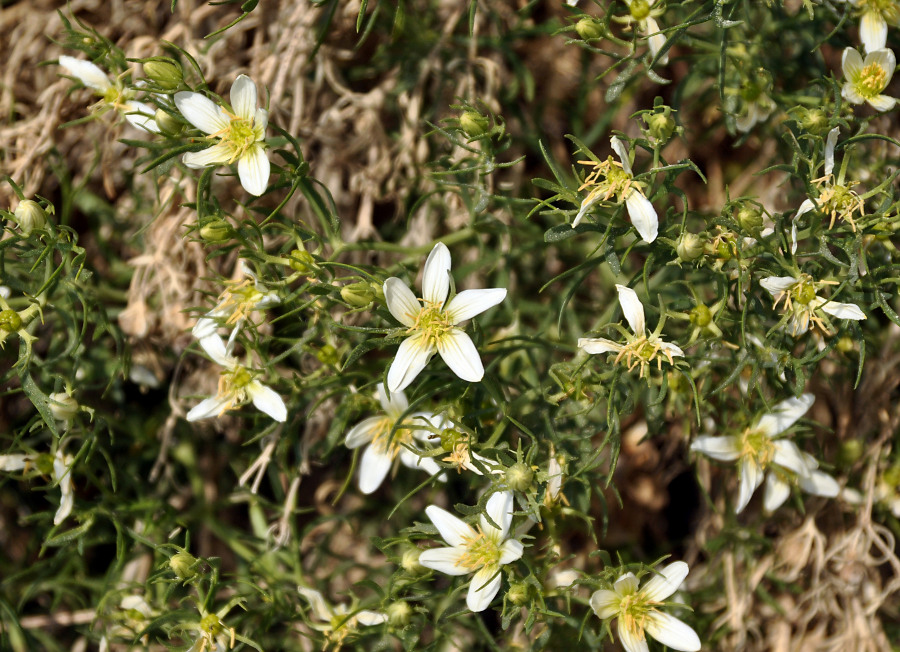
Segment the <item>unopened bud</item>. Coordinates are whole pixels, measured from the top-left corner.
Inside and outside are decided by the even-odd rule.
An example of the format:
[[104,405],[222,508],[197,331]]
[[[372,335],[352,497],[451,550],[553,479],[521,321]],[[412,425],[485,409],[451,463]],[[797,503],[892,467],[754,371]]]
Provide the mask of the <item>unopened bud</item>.
[[364,307],[368,306],[373,302],[375,295],[370,284],[364,281],[360,281],[341,287],[340,294],[343,300],[352,306],[357,307]]
[[852,465],[861,458],[864,452],[862,443],[856,439],[852,439],[842,442],[838,450],[837,462],[840,467],[848,467]]
[[9,309],[0,311],[0,330],[7,332],[11,332],[18,331],[22,326],[22,320],[20,316],[16,311]]
[[760,233],[763,225],[763,217],[759,210],[751,205],[743,205],[737,212],[735,219],[743,230],[748,234],[756,236]]
[[214,217],[205,223],[200,229],[200,234],[203,239],[207,241],[216,243],[226,241],[231,237],[233,230],[232,226],[224,219],[220,217]]
[[70,394],[63,392],[49,394],[49,409],[54,418],[61,421],[67,421],[73,418],[79,410],[79,404]]
[[473,110],[466,110],[459,118],[459,122],[460,126],[467,136],[471,138],[479,137],[488,133],[490,126],[490,122],[487,116]]
[[687,262],[694,261],[704,254],[704,242],[700,235],[685,231],[678,240],[676,244],[676,252],[680,260]]
[[373,281],[369,283],[374,295],[375,300],[384,304],[385,300],[383,288],[383,284],[378,282]]
[[691,324],[698,327],[703,328],[710,324],[712,320],[712,316],[711,312],[707,306],[703,304],[698,304],[690,311],[689,316]]
[[161,133],[171,136],[177,135],[183,130],[184,124],[178,120],[168,112],[162,109],[158,109],[155,113],[154,120]]
[[670,110],[658,113],[644,114],[642,117],[646,125],[646,131],[647,135],[660,142],[665,143],[670,139],[675,130],[676,124]]
[[404,627],[409,624],[413,611],[407,602],[403,601],[396,601],[389,605],[386,610],[386,614],[390,625],[394,627]]
[[527,584],[523,582],[515,582],[510,585],[507,595],[508,598],[514,605],[521,606],[527,603],[529,599],[531,587]]
[[604,34],[604,30],[603,25],[594,19],[589,17],[584,17],[576,23],[575,28],[576,31],[581,38],[586,41],[603,38]]
[[447,428],[442,431],[440,435],[440,440],[442,449],[447,452],[452,452],[460,442],[464,440],[465,435],[452,428]]
[[193,568],[198,560],[188,552],[178,552],[169,559],[169,565],[172,571],[182,580],[187,580],[192,578],[197,575],[197,571]]
[[400,564],[404,571],[410,574],[417,575],[422,573],[426,570],[419,562],[419,558],[421,553],[420,549],[414,546],[410,546],[402,555]]
[[21,230],[25,235],[29,235],[32,231],[36,229],[40,230],[45,228],[47,223],[47,215],[43,208],[35,201],[26,199],[21,201],[16,208],[14,212],[15,220]]
[[814,134],[821,134],[826,132],[829,128],[829,120],[827,115],[821,108],[814,108],[810,109],[805,109],[800,120],[801,126],[807,131]]
[[329,344],[325,344],[315,354],[317,359],[324,365],[335,366],[340,362],[340,356],[336,348]]
[[314,257],[308,251],[301,249],[296,249],[291,252],[289,257],[290,261],[290,266],[293,270],[302,274],[307,274],[315,270],[317,266]]
[[510,488],[516,491],[524,491],[531,487],[534,477],[534,472],[526,463],[518,462],[508,468],[505,474],[505,478]]
[[180,66],[174,60],[165,58],[156,58],[143,62],[144,74],[162,88],[169,90],[177,89],[182,83],[183,79],[183,73]]

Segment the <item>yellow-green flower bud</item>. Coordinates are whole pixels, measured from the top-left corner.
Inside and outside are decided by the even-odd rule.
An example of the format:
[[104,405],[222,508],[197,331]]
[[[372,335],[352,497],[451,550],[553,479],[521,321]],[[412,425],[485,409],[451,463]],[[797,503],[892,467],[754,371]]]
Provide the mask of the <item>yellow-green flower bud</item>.
[[698,304],[689,312],[690,323],[701,328],[704,328],[710,324],[712,320],[712,316],[711,312],[707,306],[703,304]]
[[384,304],[385,300],[383,288],[383,284],[378,282],[373,281],[369,283],[373,292],[375,300]]
[[521,462],[517,462],[507,469],[505,474],[505,478],[510,488],[516,491],[525,491],[531,487],[534,477],[534,471],[526,464]]
[[317,359],[324,365],[335,366],[340,362],[340,357],[339,353],[335,347],[329,344],[325,344],[315,354]]
[[364,307],[368,306],[373,302],[375,295],[370,284],[365,281],[359,281],[345,286],[340,289],[340,294],[343,300],[352,306],[357,307]]
[[417,575],[422,573],[426,570],[419,562],[419,558],[421,553],[420,549],[414,546],[410,546],[402,555],[400,565],[406,573]]
[[743,230],[750,235],[758,236],[763,226],[763,216],[757,208],[751,205],[743,205],[737,212],[735,219]]
[[161,133],[171,136],[175,136],[181,133],[185,125],[163,109],[158,109],[155,113],[154,120]]
[[290,261],[290,266],[293,270],[302,274],[307,274],[313,271],[317,268],[314,257],[308,251],[301,249],[296,249],[291,252],[289,257]]
[[576,31],[581,38],[586,41],[603,38],[604,34],[604,28],[602,24],[594,19],[586,16],[581,19],[576,23],[575,28]]
[[169,566],[179,579],[183,580],[187,580],[196,576],[197,572],[194,568],[197,560],[194,556],[186,552],[178,552],[169,559]]
[[527,583],[521,582],[513,582],[510,585],[507,595],[508,598],[514,605],[521,606],[527,603],[530,597],[531,588]]
[[629,6],[629,11],[633,19],[639,22],[645,20],[650,15],[651,3],[646,0],[632,0]]
[[144,72],[146,76],[162,88],[169,90],[173,90],[179,87],[183,81],[183,73],[180,65],[172,59],[162,58],[155,58],[143,63]]
[[0,311],[0,330],[8,332],[18,331],[22,326],[23,321],[20,316],[16,311],[9,309]]
[[807,131],[814,134],[822,134],[829,130],[829,122],[827,114],[820,108],[804,109],[800,121],[801,126]]
[[54,418],[61,421],[67,421],[73,418],[79,410],[79,404],[70,394],[63,392],[49,394],[49,409]]
[[206,222],[200,229],[200,235],[205,241],[217,243],[226,241],[231,237],[233,230],[232,226],[224,219],[220,217],[214,217]]
[[694,261],[703,255],[704,251],[704,242],[700,235],[685,231],[681,236],[676,243],[676,252],[680,260],[687,262]]
[[837,341],[836,346],[837,350],[843,353],[850,353],[856,351],[856,343],[851,337],[847,336],[843,336]]
[[459,118],[459,122],[460,126],[467,136],[471,138],[479,137],[488,133],[490,126],[490,122],[488,117],[474,110],[466,110]]
[[14,212],[15,220],[21,230],[25,235],[29,235],[32,231],[36,229],[40,230],[45,228],[47,223],[47,215],[43,208],[35,201],[26,199],[21,201],[16,208]]
[[413,611],[407,602],[403,601],[396,601],[389,605],[386,610],[386,614],[390,625],[394,627],[404,627],[409,624]]
[[674,118],[671,116],[671,112],[667,106],[665,111],[658,113],[644,114],[642,117],[646,125],[646,131],[647,135],[659,142],[665,143],[669,140],[674,132],[676,125]]
[[838,465],[842,467],[848,467],[852,465],[862,457],[864,450],[862,442],[856,439],[852,439],[842,442],[838,450]]

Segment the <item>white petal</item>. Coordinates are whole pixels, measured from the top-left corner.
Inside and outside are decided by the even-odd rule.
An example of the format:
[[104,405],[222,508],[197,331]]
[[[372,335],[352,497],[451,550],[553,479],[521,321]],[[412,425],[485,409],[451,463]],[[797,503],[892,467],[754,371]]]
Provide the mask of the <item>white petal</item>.
[[383,613],[375,612],[367,610],[362,610],[355,615],[358,623],[364,626],[373,626],[381,624],[387,621],[387,615]]
[[399,278],[391,277],[384,282],[383,289],[386,304],[393,317],[406,326],[410,327],[414,326],[416,318],[423,308],[413,293]]
[[454,328],[444,334],[437,343],[438,352],[447,365],[458,377],[469,382],[478,382],[483,378],[484,370],[477,349],[468,335],[458,328]]
[[624,170],[630,175],[633,175],[629,157],[629,153],[627,148],[623,142],[616,136],[612,136],[610,140],[611,147],[619,158]]
[[795,286],[799,281],[794,277],[787,276],[785,277],[767,277],[760,280],[760,285],[770,293],[773,297]]
[[468,539],[476,537],[476,533],[474,529],[465,522],[441,508],[432,504],[426,508],[426,514],[438,530],[443,540],[452,546],[460,546]]
[[287,414],[285,403],[278,393],[258,381],[254,380],[247,387],[247,391],[255,407],[275,420],[279,422],[285,422]]
[[406,448],[402,448],[399,453],[400,462],[409,468],[420,469],[433,476],[441,473],[445,470],[438,465],[434,458],[420,455]]
[[860,320],[865,320],[867,317],[857,305],[854,304],[829,301],[821,305],[821,309],[825,312],[841,319]]
[[228,397],[212,397],[203,400],[188,412],[186,416],[187,421],[192,422],[204,419],[218,416],[222,412],[224,407],[229,404],[230,400]]
[[859,34],[862,41],[867,52],[871,52],[885,47],[887,35],[888,27],[886,22],[879,11],[865,11],[862,16],[860,23]]
[[242,185],[246,191],[255,196],[260,196],[266,191],[270,174],[270,163],[261,144],[256,144],[248,149],[244,155],[238,159],[238,174]]
[[227,163],[231,157],[231,148],[220,142],[212,146],[197,152],[186,152],[182,158],[183,163],[189,168],[198,169]]
[[855,89],[851,81],[846,81],[842,87],[842,91],[841,93],[843,98],[850,103],[855,104],[861,104],[866,101]]
[[746,507],[755,491],[759,486],[763,479],[763,472],[754,460],[746,459],[741,464],[739,469],[740,481],[739,491],[737,503],[735,507],[735,513],[738,514]]
[[74,495],[70,492],[64,492],[61,497],[60,505],[54,516],[54,520],[53,521],[54,525],[58,525],[64,521],[68,517],[72,510],[74,505]]
[[806,475],[814,468],[814,464],[811,469],[803,454],[794,442],[787,440],[778,440],[774,442],[774,452],[773,459],[774,463],[799,475]]
[[740,456],[740,444],[737,437],[731,436],[718,437],[710,436],[700,436],[690,446],[690,450],[702,453],[714,459],[721,461],[728,462],[737,460]]
[[124,116],[131,125],[139,129],[153,133],[159,133],[159,129],[154,119],[155,111],[150,107],[142,102],[134,101],[130,101],[124,104]]
[[638,590],[639,582],[634,573],[628,572],[618,578],[614,584],[614,590],[620,597],[624,597],[633,594]]
[[501,547],[501,556],[498,563],[501,565],[506,565],[521,558],[524,552],[524,546],[520,541],[513,539],[505,541]]
[[577,345],[586,352],[590,354],[600,354],[608,352],[619,352],[624,348],[622,345],[603,338],[579,338]]
[[[816,209],[816,205],[811,199],[806,199],[800,206],[795,217],[799,217],[807,212],[812,211]],[[794,239],[796,239],[796,234],[794,234]]]
[[[645,20],[646,30],[648,34],[648,45],[652,56],[655,58],[666,42],[666,36],[661,33],[657,22],[652,16],[648,16]],[[659,59],[658,63],[664,65],[668,63],[668,53]]]
[[466,575],[473,571],[469,568],[461,564],[461,560],[466,553],[466,549],[461,547],[444,547],[429,549],[421,552],[418,561],[423,566],[453,576]]
[[268,122],[268,111],[262,108],[256,110],[254,121],[254,130],[260,140],[264,137]]
[[0,455],[0,471],[16,471],[24,469],[29,456],[20,454],[10,454],[8,455]]
[[698,636],[694,630],[679,619],[659,611],[651,611],[647,616],[644,626],[646,632],[655,639],[671,649],[686,652],[695,652],[701,649],[701,643]]
[[807,476],[801,476],[798,478],[801,489],[806,492],[815,495],[832,498],[837,496],[840,491],[840,487],[834,478],[827,474],[821,471],[815,470]]
[[874,108],[879,111],[885,112],[893,109],[897,102],[896,98],[891,97],[884,95],[880,95],[868,99],[867,102]]
[[389,454],[382,452],[374,445],[369,445],[363,453],[360,463],[359,478],[359,489],[364,494],[370,494],[379,488],[391,468],[393,461],[393,457]]
[[487,566],[478,571],[471,581],[466,601],[467,607],[473,612],[480,612],[486,609],[499,591],[502,578],[501,574],[497,568],[492,566]]
[[632,187],[628,193],[625,200],[629,217],[633,225],[644,241],[649,243],[654,241],[658,234],[658,216],[651,202],[642,193]]
[[217,333],[213,332],[212,334],[206,336],[199,340],[200,345],[210,358],[220,365],[226,367],[231,367],[236,364],[236,360],[231,356],[225,343]]
[[621,597],[614,591],[602,589],[595,592],[590,599],[590,605],[596,615],[601,619],[609,619],[616,615],[619,611]]
[[512,520],[513,512],[513,495],[511,491],[496,492],[489,498],[486,507],[486,511],[491,520],[497,525],[495,526],[488,522],[484,515],[480,516],[481,527],[486,536],[493,537],[498,542],[506,538]]
[[829,133],[826,140],[825,150],[824,154],[825,158],[825,163],[824,170],[826,175],[830,175],[832,173],[834,166],[834,153],[837,140],[839,133],[839,127],[834,127]]
[[86,86],[99,91],[103,92],[109,89],[112,85],[107,75],[97,66],[91,62],[64,55],[59,57],[59,63],[68,73],[77,78]]
[[318,620],[326,622],[330,622],[334,614],[332,610],[327,606],[321,593],[316,590],[303,587],[298,587],[299,592],[309,603],[312,611]]
[[633,632],[625,626],[624,619],[620,617],[617,621],[617,631],[621,645],[625,648],[626,652],[649,652],[649,646],[643,634],[643,630],[640,628],[637,632]]
[[768,436],[772,437],[783,432],[792,425],[809,410],[815,399],[812,394],[807,393],[797,397],[790,398],[776,405],[772,413],[764,415],[756,425],[755,429],[762,431]]
[[384,384],[379,384],[376,390],[376,397],[383,409],[391,419],[396,420],[409,408],[408,400],[404,392],[400,391],[391,392],[389,399]]
[[883,48],[869,52],[866,57],[864,64],[866,67],[874,63],[881,67],[887,74],[885,81],[885,87],[890,83],[896,64],[896,57],[891,49]]
[[735,124],[737,129],[743,133],[749,132],[758,121],[759,112],[756,103],[752,103],[748,105],[746,114],[735,118]]
[[618,298],[625,317],[634,333],[639,336],[645,334],[646,330],[644,312],[642,304],[633,290],[623,285],[617,284]]
[[842,67],[845,79],[852,81],[859,77],[863,68],[863,61],[861,56],[858,51],[851,47],[847,47],[842,54]]
[[591,193],[582,200],[579,211],[571,225],[572,228],[578,226],[591,207],[602,198],[602,193]]
[[406,388],[418,375],[427,364],[433,354],[434,350],[423,333],[419,332],[407,338],[400,344],[397,354],[388,372],[387,383],[391,392],[400,391]]
[[648,600],[658,602],[663,601],[672,595],[682,583],[689,573],[689,567],[684,561],[676,561],[658,570],[659,574],[654,576],[646,583],[641,592]]
[[190,123],[205,133],[214,134],[228,128],[231,121],[222,109],[208,98],[198,93],[183,91],[175,94],[174,99],[177,108]]
[[478,315],[501,302],[506,298],[507,292],[506,288],[492,288],[490,289],[476,289],[463,291],[455,296],[448,304],[444,312],[454,325]]
[[773,512],[779,508],[787,499],[790,493],[790,488],[789,484],[780,478],[776,473],[771,472],[767,475],[764,496],[764,509],[768,512]]
[[200,340],[217,334],[217,321],[209,316],[205,316],[198,319],[192,330],[192,334],[196,339]]
[[257,88],[254,82],[246,75],[243,74],[238,76],[232,86],[230,93],[230,97],[233,111],[238,116],[247,120],[253,119],[257,108]]
[[661,352],[667,355],[673,357],[684,357],[684,352],[675,344],[657,340],[657,344],[659,345]]
[[346,437],[345,446],[350,449],[355,449],[372,441],[375,435],[384,428],[386,424],[386,420],[384,416],[375,416],[365,419],[351,428]]
[[422,282],[423,299],[428,303],[438,305],[443,305],[449,292],[450,280],[451,259],[449,251],[445,244],[438,242],[430,253],[425,263]]

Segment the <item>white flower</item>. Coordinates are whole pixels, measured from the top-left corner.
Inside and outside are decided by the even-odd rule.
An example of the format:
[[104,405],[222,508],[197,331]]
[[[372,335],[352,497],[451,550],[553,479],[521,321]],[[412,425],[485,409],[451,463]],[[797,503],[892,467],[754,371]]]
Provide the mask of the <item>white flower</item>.
[[241,365],[231,354],[231,343],[227,346],[220,336],[214,333],[200,340],[200,344],[207,354],[218,364],[225,368],[220,374],[219,387],[216,396],[205,399],[189,411],[186,418],[190,422],[218,416],[250,400],[260,410],[279,422],[285,422],[287,414],[285,404],[278,394],[254,378],[258,372]]
[[312,613],[322,624],[313,624],[314,628],[327,634],[330,641],[335,644],[336,649],[340,648],[344,638],[353,632],[359,625],[370,626],[381,624],[387,621],[387,614],[366,610],[353,611],[346,605],[340,604],[332,607],[327,604],[319,591],[301,586],[297,590],[309,603]]
[[448,301],[451,261],[449,250],[443,243],[437,243],[425,262],[422,283],[423,299],[417,299],[413,293],[399,278],[391,277],[384,282],[383,289],[388,309],[397,320],[407,327],[407,337],[401,344],[388,373],[387,384],[391,392],[403,390],[411,383],[426,365],[434,353],[438,352],[450,369],[463,380],[476,383],[483,378],[484,369],[474,343],[458,324],[473,317],[498,304],[506,297],[507,290],[500,288],[464,290]]
[[107,75],[97,66],[91,62],[74,58],[70,56],[59,56],[59,63],[67,72],[77,78],[86,86],[94,90],[102,99],[100,103],[101,107],[114,109],[121,113],[130,124],[137,128],[154,133],[159,133],[159,129],[154,119],[155,110],[146,104],[133,99],[134,91],[123,87],[119,81],[112,83]]
[[744,133],[749,132],[756,124],[761,123],[768,119],[775,108],[775,104],[767,94],[760,91],[758,95],[752,99],[745,99],[744,109],[744,113],[735,119],[735,124],[738,130]]
[[778,438],[812,407],[814,400],[813,394],[804,394],[798,398],[790,398],[776,405],[772,413],[762,416],[753,427],[745,429],[739,436],[700,436],[691,446],[691,450],[702,453],[716,460],[728,462],[739,460],[739,478],[740,486],[735,513],[740,513],[747,505],[768,470],[764,500],[764,506],[767,511],[774,511],[787,499],[791,484],[797,484],[808,493],[828,497],[836,496],[839,488],[833,478],[817,470],[818,465],[813,457],[803,452],[791,441]]
[[804,334],[809,330],[810,324],[821,329],[826,334],[830,333],[826,319],[821,315],[820,311],[842,319],[865,320],[866,316],[859,307],[854,304],[836,302],[821,298],[817,294],[818,289],[835,282],[814,281],[808,274],[801,274],[799,278],[791,277],[769,277],[761,279],[760,284],[774,297],[774,307],[783,299],[784,303],[783,308],[788,317],[789,332],[794,337]]
[[508,538],[513,512],[513,493],[506,491],[493,494],[488,500],[485,511],[494,525],[483,514],[480,518],[480,527],[476,529],[439,507],[432,505],[426,508],[426,513],[450,547],[423,550],[418,559],[422,566],[454,576],[476,573],[470,583],[466,602],[469,609],[475,613],[486,609],[499,591],[501,580],[501,566],[520,559],[523,553],[523,545],[517,540]]
[[405,394],[401,391],[392,392],[389,399],[384,387],[380,384],[377,389],[377,398],[386,414],[368,418],[357,424],[348,432],[345,445],[352,450],[369,443],[362,456],[359,474],[359,489],[365,494],[372,493],[378,488],[398,457],[401,463],[410,468],[420,468],[433,475],[443,471],[432,457],[423,457],[410,449],[415,440],[426,442],[433,433],[424,427],[429,425],[439,429],[443,427],[443,420],[431,413],[417,412],[402,417],[409,407]]
[[240,75],[233,84],[230,95],[232,111],[225,109],[199,93],[182,91],[175,94],[175,104],[184,117],[193,125],[218,141],[205,150],[184,154],[183,161],[188,167],[197,168],[237,163],[239,176],[242,186],[250,193],[257,196],[262,194],[266,189],[270,172],[270,164],[265,152],[264,138],[269,114],[265,109],[257,107],[257,89],[255,83],[245,75]]
[[615,364],[624,358],[629,370],[639,365],[642,378],[649,363],[655,360],[659,369],[663,358],[667,359],[670,364],[674,364],[673,357],[683,357],[683,351],[677,346],[659,339],[659,333],[662,321],[655,331],[648,335],[646,329],[643,306],[633,290],[625,286],[617,284],[618,296],[624,315],[633,332],[625,345],[603,338],[580,338],[577,345],[589,354],[599,354],[609,352],[616,352]]
[[611,156],[605,161],[599,163],[592,161],[578,161],[582,164],[595,167],[578,190],[591,189],[589,194],[582,200],[579,211],[571,226],[576,227],[592,207],[599,201],[608,201],[615,196],[618,203],[624,202],[631,222],[643,240],[649,243],[656,239],[658,232],[658,216],[652,204],[643,193],[639,182],[634,181],[628,151],[621,140],[614,136],[610,140],[612,148],[620,158],[621,163],[614,161]]
[[663,568],[639,590],[639,581],[632,572],[626,573],[617,579],[612,590],[599,589],[591,596],[590,605],[597,616],[603,620],[617,618],[617,631],[620,642],[627,652],[648,652],[647,634],[674,651],[693,652],[701,649],[701,643],[695,631],[682,621],[659,610],[665,600],[675,592],[687,576],[689,569],[687,563],[676,561]]
[[895,0],[849,0],[850,3],[856,7],[860,15],[860,25],[859,34],[867,52],[872,52],[885,47],[888,28],[888,23],[897,24],[900,13],[900,4]]
[[856,49],[848,47],[843,51],[842,64],[845,81],[841,91],[844,99],[853,104],[860,104],[867,102],[878,111],[889,111],[895,106],[897,99],[881,94],[890,82],[896,65],[896,58],[891,49],[880,49],[868,52],[864,61]]
[[268,291],[259,281],[257,277],[243,259],[240,264],[240,270],[245,278],[240,281],[229,283],[227,289],[220,295],[218,305],[198,320],[191,332],[198,341],[215,334],[220,320],[224,320],[226,325],[233,327],[229,342],[235,338],[245,320],[249,317],[252,312],[276,305],[281,301],[277,293]]
[[[60,525],[70,514],[74,505],[74,493],[70,467],[75,459],[70,455],[65,455],[58,448],[52,460],[52,479],[60,487],[61,495],[60,504],[54,516],[53,525]],[[10,472],[24,470],[28,464],[36,464],[46,472],[43,462],[48,459],[50,455],[28,454],[9,454],[0,456],[0,471]]]
[[208,613],[201,605],[200,610],[201,620],[197,623],[192,624],[192,628],[199,632],[199,636],[186,652],[222,652],[235,648],[236,635],[234,628],[228,627],[222,619],[230,609],[229,605],[215,613]]

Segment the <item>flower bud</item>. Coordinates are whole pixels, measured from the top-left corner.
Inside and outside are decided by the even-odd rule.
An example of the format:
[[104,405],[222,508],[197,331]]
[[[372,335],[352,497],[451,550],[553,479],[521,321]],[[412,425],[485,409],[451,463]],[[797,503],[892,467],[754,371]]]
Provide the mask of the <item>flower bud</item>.
[[505,474],[505,478],[510,488],[516,491],[525,491],[531,487],[534,477],[534,472],[526,463],[518,462],[508,468]]
[[25,235],[29,235],[32,231],[36,229],[40,230],[45,228],[47,223],[47,215],[43,208],[35,201],[26,199],[21,201],[16,208],[14,212],[15,220],[21,230]]
[[373,281],[369,283],[374,295],[375,300],[384,304],[385,300],[383,288],[383,284],[378,282]]
[[55,419],[62,421],[67,421],[73,418],[78,412],[80,407],[76,400],[69,394],[65,392],[50,393],[49,410]]
[[827,114],[820,108],[813,108],[809,109],[801,109],[800,125],[807,131],[814,134],[822,134],[829,130],[829,122]]
[[410,546],[402,555],[400,565],[407,573],[415,575],[423,573],[425,569],[419,562],[419,558],[421,553],[420,549],[414,546]]
[[213,217],[206,222],[200,229],[200,236],[208,242],[218,243],[226,241],[231,237],[233,230],[231,225],[224,219],[220,217]]
[[703,255],[704,251],[704,242],[700,235],[685,231],[678,240],[676,244],[676,252],[680,260],[687,262],[694,261]]
[[343,300],[352,306],[361,308],[368,306],[373,302],[375,295],[370,284],[365,281],[359,281],[345,286],[340,289],[340,294]]
[[162,88],[169,90],[173,90],[179,87],[183,81],[183,73],[180,66],[174,60],[166,58],[155,58],[143,63],[144,74]]
[[474,110],[466,110],[459,118],[459,122],[460,126],[466,135],[470,138],[474,138],[482,136],[488,133],[490,126],[490,122],[488,117]]
[[521,606],[525,604],[529,601],[531,588],[526,582],[514,582],[510,585],[507,596],[514,605]]
[[633,19],[638,22],[645,20],[650,15],[651,7],[651,3],[646,0],[632,0],[629,6],[629,11]]
[[317,359],[324,365],[335,366],[340,362],[340,357],[339,353],[335,347],[329,344],[325,344],[315,354]]
[[751,205],[743,205],[737,212],[735,218],[742,230],[751,235],[758,236],[763,226],[763,216],[757,208]]
[[576,23],[575,30],[582,39],[586,41],[603,38],[604,34],[604,28],[602,24],[594,19],[586,16],[584,17]]
[[22,319],[15,310],[0,310],[0,331],[5,331],[8,333],[19,330],[22,326]]
[[162,109],[158,109],[155,113],[154,120],[161,133],[170,136],[176,136],[182,131],[184,127],[183,123],[167,112]]
[[675,121],[668,106],[663,112],[648,114],[644,114],[642,118],[646,125],[646,134],[657,141],[665,143],[669,140],[674,132],[676,125]]
[[397,601],[390,604],[385,611],[390,625],[394,627],[404,627],[409,624],[413,611],[407,602],[403,601]]
[[837,462],[840,467],[850,467],[861,458],[864,452],[862,443],[856,439],[852,439],[842,442],[838,450]]
[[704,328],[710,324],[712,320],[712,316],[711,312],[707,306],[703,304],[698,304],[689,312],[689,318],[692,325],[702,328]]
[[290,261],[289,265],[293,270],[302,274],[307,274],[317,269],[314,257],[308,251],[301,249],[294,249],[289,256]]
[[441,448],[447,452],[452,452],[461,441],[464,441],[465,435],[452,428],[445,428],[440,435]]
[[169,565],[172,571],[182,580],[187,580],[196,576],[197,572],[194,568],[197,560],[194,556],[186,552],[178,552],[169,559]]

